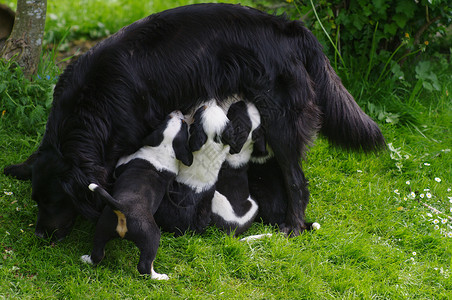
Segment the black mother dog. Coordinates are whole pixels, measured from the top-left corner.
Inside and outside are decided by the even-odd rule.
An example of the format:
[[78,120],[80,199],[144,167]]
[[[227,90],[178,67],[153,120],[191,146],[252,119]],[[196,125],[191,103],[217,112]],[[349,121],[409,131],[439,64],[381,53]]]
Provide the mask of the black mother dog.
[[38,150],[23,163],[5,168],[5,173],[24,179],[32,179],[32,198],[37,202],[39,210],[36,231],[37,236],[51,235],[58,240],[69,233],[78,214],[93,219],[98,218],[104,203],[86,187],[93,181],[106,188],[112,181],[111,175],[119,158],[136,151],[147,133],[152,132],[172,110],[181,110],[184,114],[209,99],[225,99],[235,94],[255,104],[260,113],[268,144],[272,148],[283,178],[284,188],[287,194],[287,207],[284,231],[299,234],[306,229],[305,212],[309,196],[307,185],[300,163],[305,147],[319,131],[335,144],[348,148],[370,150],[384,147],[384,139],[377,125],[361,110],[335,73],[316,38],[298,21],[290,21],[286,17],[269,15],[258,10],[237,5],[217,4],[203,4],[182,7],[155,14],[131,24],[94,47],[65,70],[55,88],[53,105],[48,120],[45,134]]

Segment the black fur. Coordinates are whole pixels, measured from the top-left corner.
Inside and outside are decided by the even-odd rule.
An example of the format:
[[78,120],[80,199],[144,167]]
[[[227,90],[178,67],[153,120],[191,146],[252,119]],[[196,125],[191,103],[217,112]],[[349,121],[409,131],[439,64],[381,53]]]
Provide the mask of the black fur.
[[249,165],[248,173],[250,194],[257,202],[259,206],[258,214],[256,218],[261,220],[266,224],[277,225],[280,227],[285,227],[285,220],[287,209],[287,192],[284,187],[284,177],[280,168],[275,158],[271,158],[262,163],[252,162]]
[[[41,216],[46,211],[53,211],[37,221],[37,235],[54,233],[60,238],[67,234],[77,212],[88,218],[96,219],[103,208],[102,201],[87,190],[87,185],[92,182],[108,188],[112,180],[111,175],[118,158],[137,150],[146,134],[154,129],[171,110],[180,109],[185,113],[208,99],[220,100],[236,94],[254,103],[261,114],[267,142],[273,150],[284,179],[284,188],[287,194],[287,208],[285,215],[286,232],[293,231],[296,235],[305,229],[304,216],[308,200],[306,182],[299,161],[307,145],[319,130],[335,144],[356,149],[373,150],[384,146],[384,140],[376,124],[360,109],[332,69],[317,39],[298,21],[290,21],[285,17],[269,15],[258,10],[237,5],[217,4],[202,4],[182,7],[155,14],[134,23],[94,47],[65,70],[55,88],[54,101],[43,140],[36,155],[22,164],[6,168],[4,173],[33,180],[33,197],[37,202]],[[59,218],[62,213],[68,216],[63,220]]]

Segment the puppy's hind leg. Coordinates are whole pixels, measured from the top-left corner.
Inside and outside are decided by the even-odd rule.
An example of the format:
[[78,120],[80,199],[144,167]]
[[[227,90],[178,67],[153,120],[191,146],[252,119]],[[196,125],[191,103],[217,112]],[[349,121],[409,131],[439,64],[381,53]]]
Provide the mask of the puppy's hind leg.
[[101,216],[98,221],[96,228],[94,239],[93,248],[91,255],[85,255],[80,258],[85,263],[93,264],[96,265],[101,262],[105,255],[105,246],[107,242],[114,238],[119,236],[116,229],[118,222],[118,217],[110,207],[106,206],[103,211]]
[[145,275],[151,275],[151,279],[164,280],[169,280],[168,275],[156,273],[153,267],[153,264],[156,257],[161,235],[160,230],[153,217],[149,212],[145,216],[141,215],[139,219],[129,219],[129,226],[130,230],[128,233],[127,238],[135,242],[140,251],[140,258],[137,267],[140,274]]

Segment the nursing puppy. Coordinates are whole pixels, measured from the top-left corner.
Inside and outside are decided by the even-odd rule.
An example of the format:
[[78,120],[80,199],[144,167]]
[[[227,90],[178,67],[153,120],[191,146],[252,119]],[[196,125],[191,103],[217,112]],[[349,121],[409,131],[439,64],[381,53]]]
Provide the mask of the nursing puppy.
[[243,147],[239,153],[227,155],[219,173],[216,189],[212,202],[212,222],[218,227],[224,230],[229,234],[232,232],[236,235],[241,234],[250,227],[258,212],[258,204],[251,198],[248,185],[248,175],[247,177],[248,163],[253,153],[254,156],[263,155],[266,153],[264,133],[260,124],[260,115],[255,105],[241,101],[230,107],[227,114],[228,118],[233,125],[236,139],[239,143],[243,143]]
[[196,111],[189,129],[190,133],[189,143],[190,149],[193,153],[193,164],[189,166],[181,165],[179,172],[170,188],[170,192],[163,200],[154,217],[157,223],[165,231],[172,232],[179,236],[190,229],[201,234],[211,221],[211,206],[219,171],[229,152],[235,153],[240,151],[242,145],[238,145],[234,139],[234,128],[221,107],[217,105],[216,100],[211,100]]
[[105,246],[108,241],[116,237],[125,238],[134,242],[141,252],[137,270],[142,274],[151,274],[151,278],[160,280],[168,279],[167,275],[156,273],[153,268],[153,262],[156,256],[160,238],[160,231],[154,219],[153,215],[159,206],[171,182],[179,172],[179,161],[189,166],[193,159],[192,153],[188,148],[188,127],[184,120],[181,112],[172,112],[165,121],[143,141],[145,145],[132,155],[122,157],[118,162],[115,172],[117,179],[114,185],[112,195],[96,184],[91,183],[88,187],[106,201],[106,205],[97,224],[94,240],[94,245],[91,254],[82,256],[82,261],[93,264],[98,264],[103,258],[105,254]]

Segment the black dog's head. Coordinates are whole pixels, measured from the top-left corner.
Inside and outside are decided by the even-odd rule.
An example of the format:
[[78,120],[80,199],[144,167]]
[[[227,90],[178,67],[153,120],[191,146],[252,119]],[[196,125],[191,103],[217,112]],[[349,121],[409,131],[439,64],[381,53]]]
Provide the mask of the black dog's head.
[[53,240],[60,240],[69,234],[77,216],[77,212],[70,195],[64,188],[65,184],[64,182],[66,175],[70,170],[69,165],[65,163],[62,157],[56,153],[56,150],[49,148],[45,148],[39,150],[35,161],[31,169],[32,189],[32,198],[37,202],[38,208],[38,214],[35,233],[38,237],[45,238],[50,238]]
[[[100,213],[102,205],[101,201],[96,199],[83,185],[86,179],[79,169],[74,167],[64,159],[60,152],[54,147],[41,145],[40,149],[31,156],[28,160],[21,164],[9,166],[3,171],[7,175],[20,175],[19,180],[32,180],[32,199],[37,202],[38,210],[35,233],[37,237],[48,238],[55,241],[60,240],[69,234],[75,222],[77,215],[80,213],[89,218],[96,219]],[[84,202],[78,202],[76,198],[82,198],[87,200]]]

